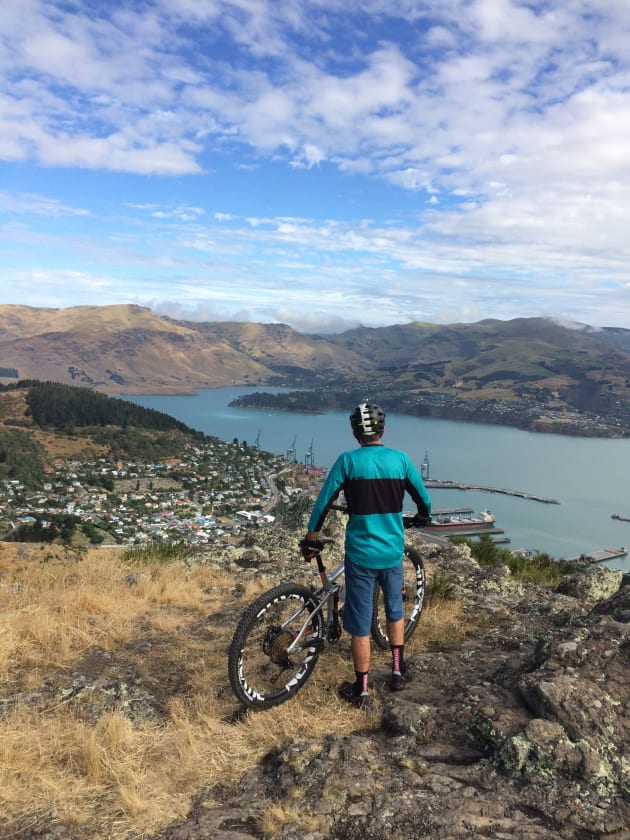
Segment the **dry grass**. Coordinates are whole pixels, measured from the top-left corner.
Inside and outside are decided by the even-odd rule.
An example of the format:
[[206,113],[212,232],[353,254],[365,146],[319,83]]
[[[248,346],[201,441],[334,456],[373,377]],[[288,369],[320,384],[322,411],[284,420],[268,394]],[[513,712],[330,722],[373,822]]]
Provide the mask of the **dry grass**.
[[35,440],[40,443],[47,453],[49,459],[53,460],[56,458],[86,460],[110,455],[110,447],[104,444],[99,444],[87,438],[68,436],[36,428],[31,428],[30,433]]
[[[187,814],[193,796],[217,783],[231,784],[263,757],[288,739],[317,738],[333,731],[343,733],[379,724],[379,716],[343,707],[335,694],[339,681],[353,676],[347,638],[323,655],[311,680],[297,698],[281,707],[233,719],[238,707],[228,686],[225,655],[238,613],[268,582],[244,585],[236,597],[234,578],[203,564],[189,569],[182,565],[135,568],[125,565],[119,552],[92,550],[83,555],[0,543],[0,811],[9,824],[20,818],[44,819],[53,812],[91,837],[124,838],[139,832],[154,832]],[[95,721],[70,703],[72,678],[85,672],[88,653],[101,650],[124,675],[131,666],[163,688],[163,711],[147,719],[133,720],[124,707],[105,710]],[[428,609],[412,647],[462,631],[457,605],[449,601],[443,608]],[[260,810],[259,825],[266,836],[273,837],[281,824],[296,822],[306,832],[297,808]],[[374,668],[386,667],[388,654],[374,650]],[[184,684],[171,682],[181,673]]]

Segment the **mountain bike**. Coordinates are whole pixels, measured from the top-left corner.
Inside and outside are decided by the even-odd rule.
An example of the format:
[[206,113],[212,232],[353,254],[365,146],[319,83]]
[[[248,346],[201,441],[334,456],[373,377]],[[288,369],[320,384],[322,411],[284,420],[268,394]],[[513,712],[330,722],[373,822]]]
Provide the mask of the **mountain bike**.
[[[230,645],[228,657],[228,673],[231,687],[239,702],[253,709],[264,709],[281,704],[293,697],[309,679],[326,644],[336,642],[342,635],[341,616],[344,593],[343,580],[343,563],[330,572],[325,567],[322,550],[315,556],[321,583],[319,588],[313,589],[295,582],[283,583],[265,592],[246,608],[238,624]],[[414,548],[406,545],[403,562],[403,598],[405,626],[404,636],[407,641],[416,629],[423,609],[425,590],[425,572],[422,558]],[[382,590],[377,583],[374,593],[371,634],[377,647],[385,650],[389,648]],[[320,541],[323,548],[334,540],[326,538]],[[411,517],[404,517],[405,527],[411,527]]]

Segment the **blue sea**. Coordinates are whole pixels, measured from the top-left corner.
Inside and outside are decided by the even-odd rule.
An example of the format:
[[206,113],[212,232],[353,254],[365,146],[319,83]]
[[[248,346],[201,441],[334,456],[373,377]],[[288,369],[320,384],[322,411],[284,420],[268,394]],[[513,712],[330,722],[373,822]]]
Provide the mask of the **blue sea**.
[[[387,412],[385,444],[407,451],[419,468],[427,457],[430,478],[515,490],[557,500],[560,504],[548,504],[500,494],[475,491],[431,490],[433,509],[464,507],[492,510],[498,526],[510,540],[509,547],[545,551],[558,558],[567,558],[604,548],[630,547],[630,523],[611,519],[611,513],[630,518],[630,439],[597,439],[526,432],[507,427],[411,417]],[[136,396],[124,398],[168,414],[205,433],[229,441],[236,439],[252,445],[258,440],[261,449],[285,456],[295,443],[297,460],[304,462],[312,447],[314,465],[329,467],[340,451],[354,447],[348,420],[349,411],[317,415],[229,408],[230,400],[253,389],[239,388],[204,389],[195,396]],[[606,562],[612,567],[630,571],[630,556]]]

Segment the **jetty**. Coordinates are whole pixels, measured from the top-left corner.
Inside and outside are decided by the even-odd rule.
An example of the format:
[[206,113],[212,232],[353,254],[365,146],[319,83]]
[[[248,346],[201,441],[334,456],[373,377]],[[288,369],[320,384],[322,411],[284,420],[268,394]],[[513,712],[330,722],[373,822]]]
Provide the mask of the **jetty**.
[[613,514],[612,513],[611,518],[619,521],[630,522],[630,517],[623,516],[619,514]]
[[[479,537],[483,535],[501,535],[505,533],[503,529],[492,527],[485,527],[467,531],[466,529],[458,528],[456,532],[451,532],[450,535],[455,536],[459,535],[469,537]],[[507,538],[500,540],[495,539],[494,542],[509,542],[510,540]]]
[[465,483],[447,480],[431,479],[425,478],[424,483],[427,488],[442,489],[450,489],[476,491],[491,493],[495,493],[512,496],[547,504],[559,504],[559,500],[513,489],[499,488],[481,485]]
[[595,564],[627,556],[628,553],[626,548],[622,546],[619,548],[605,548],[588,553],[584,553],[570,559],[571,562],[590,564]]

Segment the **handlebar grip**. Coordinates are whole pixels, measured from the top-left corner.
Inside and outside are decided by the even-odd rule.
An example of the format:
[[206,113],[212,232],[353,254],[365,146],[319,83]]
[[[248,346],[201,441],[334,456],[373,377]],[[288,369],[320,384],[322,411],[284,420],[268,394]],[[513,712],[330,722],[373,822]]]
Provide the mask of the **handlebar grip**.
[[303,558],[308,561],[318,556],[327,544],[334,542],[333,538],[326,537],[322,537],[314,541],[303,538],[299,543],[299,545]]
[[432,521],[430,516],[425,517],[418,514],[412,515],[406,514],[408,515],[403,515],[403,525],[406,530],[414,527],[421,528],[430,525]]

